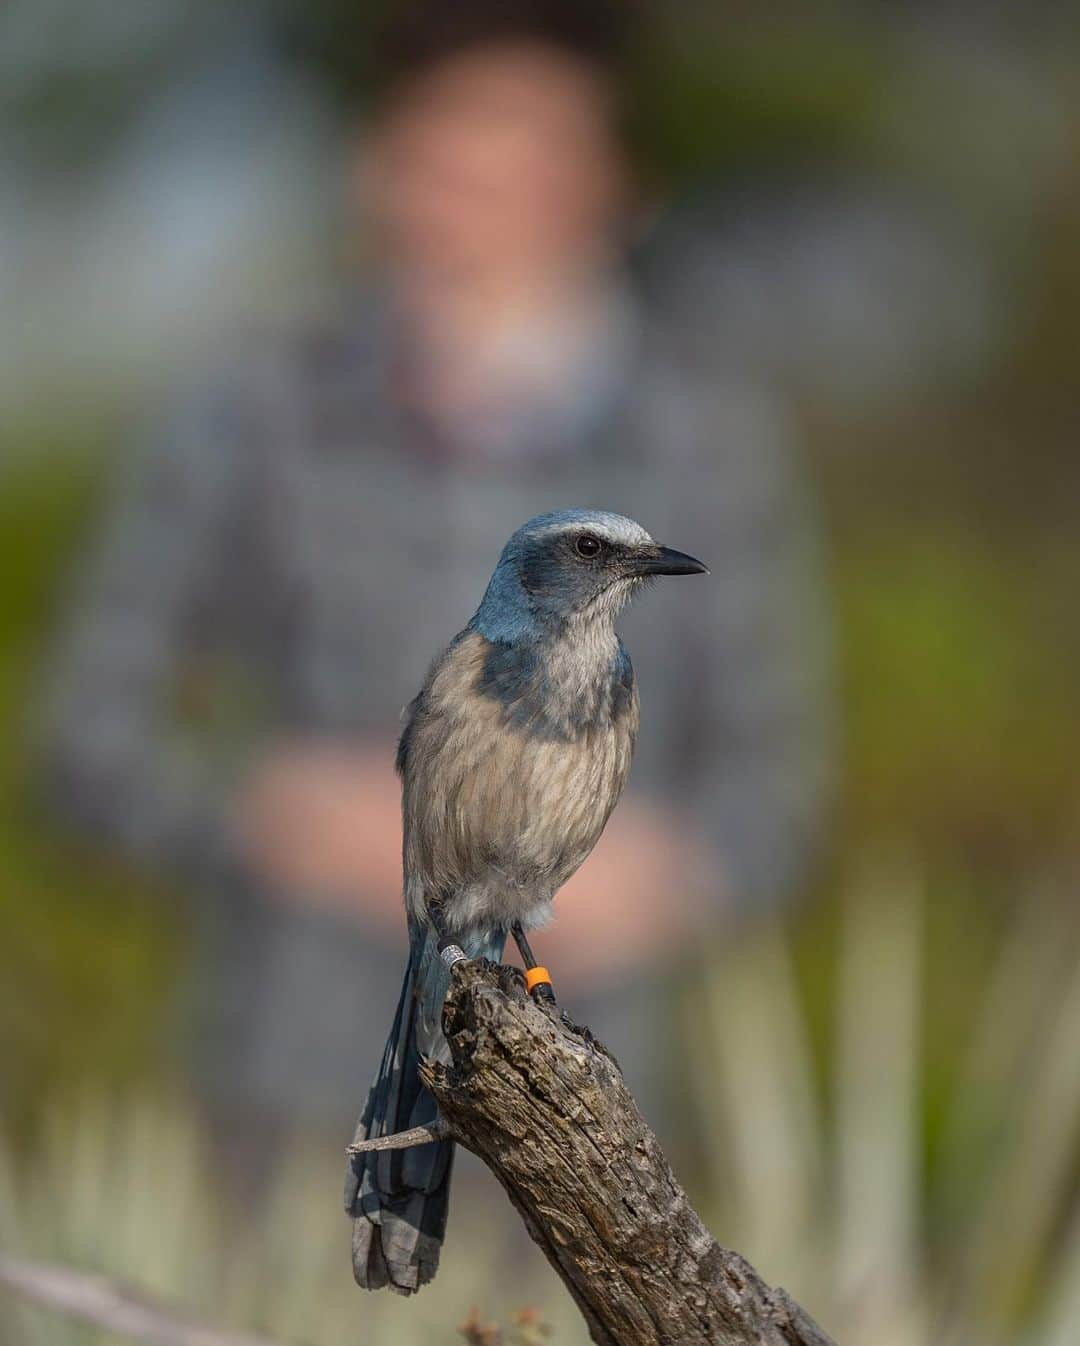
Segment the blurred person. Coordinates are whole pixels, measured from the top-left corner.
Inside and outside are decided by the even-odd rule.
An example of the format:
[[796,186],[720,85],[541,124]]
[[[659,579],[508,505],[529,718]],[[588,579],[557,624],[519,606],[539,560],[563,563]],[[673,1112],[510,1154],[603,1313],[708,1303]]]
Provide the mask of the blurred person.
[[376,1060],[404,949],[399,788],[392,767],[401,707],[482,589],[508,530],[523,518],[571,504],[621,511],[710,560],[716,580],[708,590],[633,611],[625,623],[650,711],[627,797],[593,856],[561,894],[555,923],[535,940],[566,1004],[612,1046],[650,1114],[659,1111],[665,1057],[658,988],[664,968],[727,914],[785,900],[802,881],[819,832],[829,764],[827,659],[812,513],[793,464],[782,409],[743,370],[692,349],[636,291],[627,255],[634,191],[620,129],[617,10],[577,3],[472,3],[400,11],[385,44],[379,105],[355,138],[346,167],[358,226],[373,222],[380,247],[374,280],[349,295],[339,319],[242,347],[221,361],[204,388],[183,399],[132,463],[81,579],[55,666],[45,749],[49,791],[62,816],[100,841],[187,880],[200,934],[183,1016],[205,1098],[223,1125],[320,1123],[346,1134]]

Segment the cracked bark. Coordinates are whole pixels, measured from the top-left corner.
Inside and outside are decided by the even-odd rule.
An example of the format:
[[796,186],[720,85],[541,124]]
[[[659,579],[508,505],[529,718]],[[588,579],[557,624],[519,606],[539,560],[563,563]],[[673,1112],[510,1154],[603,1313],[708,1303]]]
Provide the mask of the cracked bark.
[[745,1259],[716,1243],[688,1201],[657,1141],[640,1114],[615,1062],[601,1045],[558,1013],[528,999],[516,969],[466,961],[455,966],[444,1018],[453,1064],[425,1066],[425,1079],[437,1099],[450,1134],[485,1162],[502,1184],[529,1231],[568,1288],[599,1346],[833,1346],[829,1338],[783,1290],[770,1288]]

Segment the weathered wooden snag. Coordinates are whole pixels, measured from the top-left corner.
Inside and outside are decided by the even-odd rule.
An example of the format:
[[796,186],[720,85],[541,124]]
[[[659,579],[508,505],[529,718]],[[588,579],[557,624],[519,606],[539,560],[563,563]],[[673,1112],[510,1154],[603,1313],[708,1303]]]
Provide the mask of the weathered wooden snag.
[[515,969],[468,961],[455,967],[444,1019],[454,1064],[427,1068],[426,1080],[438,1100],[450,1134],[479,1156],[498,1177],[530,1232],[576,1300],[595,1342],[610,1346],[831,1346],[830,1339],[783,1290],[768,1287],[744,1258],[717,1245],[689,1203],[657,1141],[642,1118],[613,1058],[589,1035],[554,1010],[531,1002]]

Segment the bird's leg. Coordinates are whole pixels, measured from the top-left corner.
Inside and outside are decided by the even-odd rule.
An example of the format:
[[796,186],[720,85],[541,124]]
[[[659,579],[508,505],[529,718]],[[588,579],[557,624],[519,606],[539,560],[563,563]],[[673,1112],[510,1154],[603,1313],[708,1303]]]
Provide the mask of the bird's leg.
[[428,902],[428,914],[438,936],[438,950],[441,958],[448,968],[452,968],[456,962],[467,960],[467,956],[450,934],[441,905],[437,902]]
[[526,986],[531,996],[538,1002],[544,1001],[552,1005],[556,1004],[556,999],[548,970],[537,963],[520,922],[515,922],[511,928],[511,933],[520,952],[526,971]]

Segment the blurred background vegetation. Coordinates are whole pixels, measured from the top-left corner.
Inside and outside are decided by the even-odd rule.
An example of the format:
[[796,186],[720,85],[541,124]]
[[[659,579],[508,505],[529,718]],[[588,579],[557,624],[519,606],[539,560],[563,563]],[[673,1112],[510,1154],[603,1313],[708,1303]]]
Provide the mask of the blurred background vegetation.
[[[690,1113],[681,1173],[717,1233],[801,1298],[841,1341],[1071,1343],[1080,1311],[1080,950],[1075,894],[1080,835],[1080,397],[1080,105],[1073,7],[962,5],[658,6],[634,67],[638,112],[632,130],[650,190],[677,195],[688,219],[724,222],[730,200],[788,200],[805,189],[940,213],[973,270],[977,337],[938,342],[940,313],[929,302],[901,376],[867,369],[860,348],[889,345],[892,293],[829,355],[808,348],[774,360],[798,413],[811,469],[823,499],[840,638],[846,766],[831,860],[803,906],[755,925],[710,953],[679,994],[692,1037],[685,1074]],[[582,1336],[571,1307],[543,1269],[508,1288],[500,1250],[478,1255],[461,1209],[439,1287],[406,1307],[356,1297],[335,1210],[339,1157],[311,1151],[268,1179],[257,1222],[236,1231],[217,1191],[195,1115],[168,1076],[168,989],[186,938],[176,907],[120,866],[57,840],[28,789],[29,712],[56,604],[110,468],[148,402],[226,324],[303,304],[320,291],[333,238],[333,149],[345,133],[338,94],[363,78],[367,7],[271,0],[82,7],[79,34],[64,3],[17,0],[1,15],[0,257],[18,265],[5,281],[0,466],[0,1061],[0,1237],[6,1247],[112,1271],[208,1313],[312,1342],[446,1340],[474,1302],[493,1317],[535,1297],[562,1343]],[[0,1305],[6,1340],[61,1343],[98,1339],[36,1313]],[[166,228],[151,202],[171,193],[181,219]],[[288,198],[270,190],[283,162],[292,168]],[[174,279],[139,286],[167,257]]]

